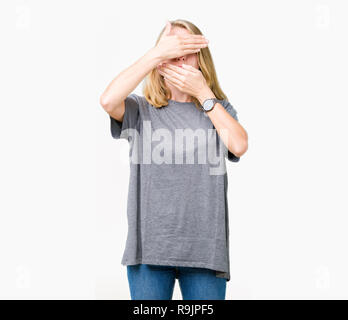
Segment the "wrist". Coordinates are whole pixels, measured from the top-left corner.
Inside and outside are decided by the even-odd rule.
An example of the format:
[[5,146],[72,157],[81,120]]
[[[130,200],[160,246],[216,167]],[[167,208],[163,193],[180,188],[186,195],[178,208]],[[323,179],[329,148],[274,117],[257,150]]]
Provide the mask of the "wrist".
[[202,105],[205,100],[207,99],[216,98],[216,97],[210,88],[206,88],[200,92],[196,98],[198,99],[201,105]]
[[153,63],[157,66],[163,59],[163,58],[159,51],[156,47],[152,47],[147,53],[147,54]]

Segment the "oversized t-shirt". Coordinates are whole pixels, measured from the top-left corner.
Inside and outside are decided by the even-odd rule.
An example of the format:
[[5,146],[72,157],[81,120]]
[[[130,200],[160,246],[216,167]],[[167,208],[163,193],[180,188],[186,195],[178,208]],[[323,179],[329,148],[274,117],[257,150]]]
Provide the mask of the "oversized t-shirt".
[[[197,108],[193,102],[180,102],[169,100],[168,105],[157,108],[153,106],[142,96],[132,93],[125,100],[125,111],[123,121],[118,121],[110,116],[112,138],[128,140],[130,172],[127,209],[128,233],[121,265],[147,264],[207,268],[215,271],[216,276],[230,281],[229,228],[227,192],[228,185],[225,158],[235,163],[240,159],[226,148],[208,115]],[[226,100],[217,101],[238,121],[236,109]]]

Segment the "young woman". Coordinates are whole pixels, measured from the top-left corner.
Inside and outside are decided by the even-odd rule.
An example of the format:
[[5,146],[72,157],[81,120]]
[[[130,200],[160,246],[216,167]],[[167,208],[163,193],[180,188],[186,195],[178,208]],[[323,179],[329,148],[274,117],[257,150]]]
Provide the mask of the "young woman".
[[[112,137],[116,139],[125,138],[130,144],[130,176],[127,213],[128,219],[128,234],[122,264],[127,266],[127,274],[132,299],[171,299],[176,278],[178,279],[183,299],[225,299],[226,282],[230,280],[228,207],[227,198],[227,174],[225,168],[225,158],[236,163],[247,150],[248,140],[246,131],[239,123],[236,111],[220,88],[207,41],[198,28],[187,20],[175,20],[167,23],[158,38],[155,46],[133,64],[114,78],[100,97],[100,103],[110,117]],[[132,92],[146,76],[142,97]]]

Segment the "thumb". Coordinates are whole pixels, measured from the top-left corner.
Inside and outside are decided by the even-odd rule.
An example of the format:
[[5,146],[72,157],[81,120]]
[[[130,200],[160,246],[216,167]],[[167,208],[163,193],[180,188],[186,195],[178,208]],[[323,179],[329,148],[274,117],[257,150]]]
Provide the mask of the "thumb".
[[166,22],[166,24],[163,34],[165,35],[169,35],[169,34],[171,30],[171,24],[168,19]]

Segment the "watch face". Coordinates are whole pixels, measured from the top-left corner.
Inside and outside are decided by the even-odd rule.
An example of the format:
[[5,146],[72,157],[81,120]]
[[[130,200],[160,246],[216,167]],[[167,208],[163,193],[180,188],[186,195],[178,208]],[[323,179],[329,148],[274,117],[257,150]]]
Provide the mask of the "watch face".
[[208,110],[208,111],[213,107],[215,103],[214,100],[208,99],[210,100],[206,100],[203,105],[204,110]]

